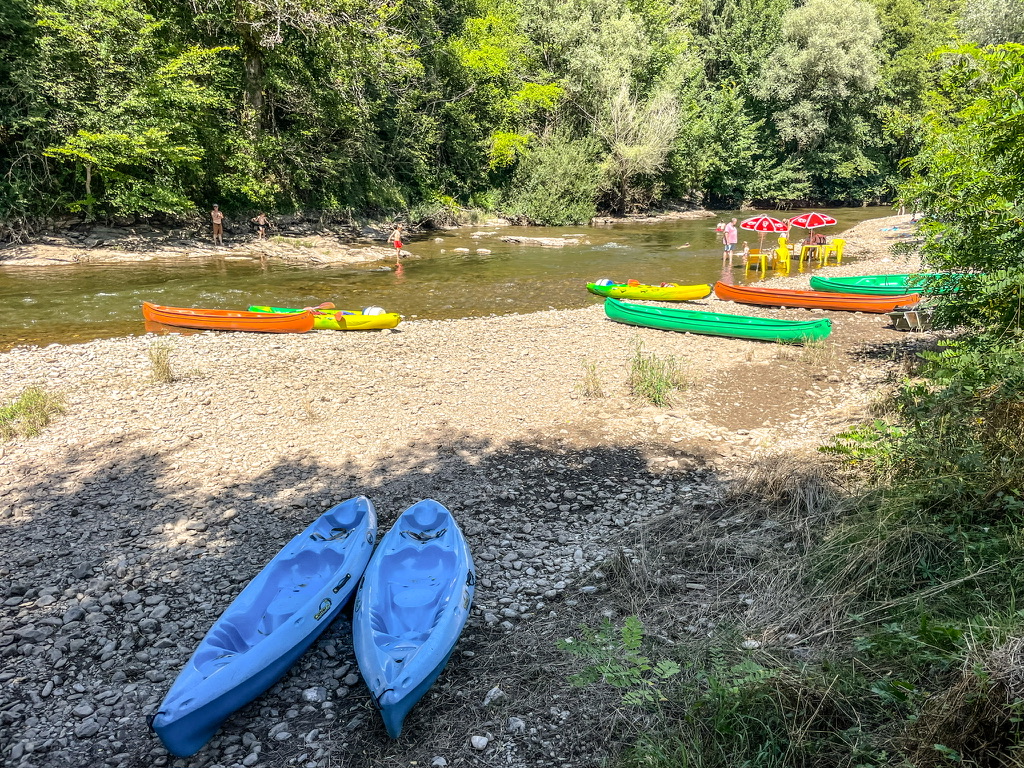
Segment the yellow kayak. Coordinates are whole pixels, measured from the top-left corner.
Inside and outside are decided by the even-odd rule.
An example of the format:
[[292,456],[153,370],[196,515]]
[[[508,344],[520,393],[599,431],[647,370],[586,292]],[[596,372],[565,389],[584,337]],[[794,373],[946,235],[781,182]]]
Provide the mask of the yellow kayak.
[[587,283],[587,290],[595,294],[611,298],[658,301],[687,301],[705,298],[711,293],[711,286],[706,284],[692,285],[680,285],[672,283],[661,285],[653,285],[641,284],[634,281],[627,283],[616,283],[600,281],[595,283]]
[[[395,328],[403,319],[399,313],[375,312],[367,314],[359,310],[317,309],[313,310],[314,318],[314,329],[343,330],[377,330]],[[300,309],[260,306],[250,306],[249,311],[254,312],[277,313],[290,313],[304,311]]]

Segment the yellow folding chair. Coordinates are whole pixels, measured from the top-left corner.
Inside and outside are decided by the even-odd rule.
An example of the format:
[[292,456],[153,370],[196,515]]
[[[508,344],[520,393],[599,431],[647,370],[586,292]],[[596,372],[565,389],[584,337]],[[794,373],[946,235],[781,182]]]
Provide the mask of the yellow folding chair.
[[758,267],[763,275],[767,272],[767,254],[758,249],[751,249],[745,258],[744,271],[745,276],[747,276],[751,266]]
[[786,274],[790,273],[791,267],[791,256],[788,247],[784,247],[780,245],[775,252],[775,269],[783,269]]
[[820,265],[823,246],[815,245],[802,245],[800,249],[799,258],[799,264],[801,268],[805,259],[809,267],[812,258],[818,258]]
[[823,252],[820,264],[827,265],[829,257],[834,254],[837,266],[841,264],[843,252],[845,243],[845,239],[841,238],[835,238],[832,242],[826,245]]

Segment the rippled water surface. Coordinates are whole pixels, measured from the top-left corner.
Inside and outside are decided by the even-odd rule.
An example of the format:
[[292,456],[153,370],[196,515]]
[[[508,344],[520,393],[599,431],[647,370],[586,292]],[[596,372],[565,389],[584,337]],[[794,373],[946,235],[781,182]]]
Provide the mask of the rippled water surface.
[[[630,278],[646,282],[711,283],[722,278],[743,282],[743,267],[723,268],[721,247],[714,231],[716,218],[658,223],[566,228],[479,227],[431,234],[407,241],[406,248],[421,258],[406,260],[400,273],[373,265],[322,267],[261,264],[255,260],[153,261],[136,264],[51,266],[43,268],[0,267],[0,350],[23,344],[68,343],[102,337],[146,333],[139,305],[143,300],[174,306],[244,309],[247,305],[303,306],[331,300],[339,307],[358,309],[371,304],[401,313],[404,317],[441,319],[581,307],[601,300],[585,292],[584,283],[604,276],[620,282]],[[583,235],[584,245],[561,248],[528,247],[501,242],[500,236],[513,234],[540,237]],[[824,232],[835,233],[866,219],[890,215],[889,208],[842,208],[828,210],[839,222]],[[757,246],[758,234],[740,230],[740,240]],[[721,212],[718,219],[745,218],[753,214]],[[471,253],[454,253],[454,248],[469,248]],[[475,254],[477,248],[490,249],[491,254]]]

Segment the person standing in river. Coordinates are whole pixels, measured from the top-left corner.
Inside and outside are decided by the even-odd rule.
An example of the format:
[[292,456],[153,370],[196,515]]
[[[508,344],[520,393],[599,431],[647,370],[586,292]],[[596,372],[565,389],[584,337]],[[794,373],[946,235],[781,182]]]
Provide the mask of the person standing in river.
[[396,250],[396,265],[400,266],[401,252],[403,245],[401,238],[402,236],[402,224],[396,224],[395,228],[388,239],[394,246]]
[[722,236],[723,244],[723,260],[728,259],[732,263],[732,254],[735,248],[738,238],[737,225],[737,219],[733,218],[730,222],[725,225]]
[[265,239],[266,228],[268,224],[268,220],[265,212],[260,212],[257,216],[250,220],[257,224],[258,230],[258,235],[259,239]]
[[213,230],[213,241],[214,245],[224,245],[223,238],[223,227],[224,215],[219,209],[219,205],[214,203],[211,215]]

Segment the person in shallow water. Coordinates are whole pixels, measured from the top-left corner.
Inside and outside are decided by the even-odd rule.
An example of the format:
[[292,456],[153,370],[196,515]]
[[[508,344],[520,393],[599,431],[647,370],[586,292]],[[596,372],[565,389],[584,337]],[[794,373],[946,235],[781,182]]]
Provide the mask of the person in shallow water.
[[257,216],[250,220],[258,225],[258,235],[259,239],[264,239],[268,222],[267,216],[264,212],[260,212]]
[[401,250],[403,246],[403,243],[401,239],[402,233],[402,225],[397,223],[395,228],[388,239],[394,246],[396,250],[396,264],[400,266]]
[[723,260],[728,259],[732,264],[732,255],[735,249],[738,237],[737,226],[737,219],[733,218],[723,229],[722,235],[723,249]]
[[218,244],[223,245],[223,227],[224,215],[219,209],[219,204],[214,204],[211,212],[211,216],[213,232],[213,241],[214,245]]

